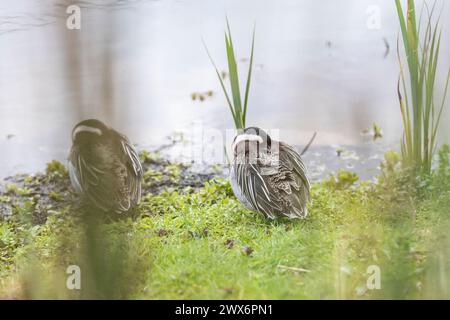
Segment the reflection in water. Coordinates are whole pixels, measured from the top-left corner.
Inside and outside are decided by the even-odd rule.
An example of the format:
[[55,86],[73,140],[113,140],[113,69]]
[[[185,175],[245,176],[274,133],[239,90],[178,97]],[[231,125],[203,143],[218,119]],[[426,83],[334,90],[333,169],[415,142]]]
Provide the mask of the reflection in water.
[[[20,0],[0,5],[0,134],[0,147],[3,151],[0,161],[0,176],[43,168],[43,164],[53,158],[65,160],[70,143],[70,130],[80,119],[97,117],[124,132],[134,141],[145,147],[162,144],[166,136],[176,132],[191,132],[193,123],[222,130],[232,127],[232,121],[216,79],[201,42],[202,36],[220,66],[226,66],[223,44],[224,17],[226,12],[232,23],[238,58],[248,57],[253,20],[257,24],[255,67],[249,104],[249,124],[267,128],[281,128],[281,139],[292,144],[305,144],[315,130],[319,133],[314,146],[337,144],[357,146],[363,144],[374,153],[380,148],[379,144],[396,146],[401,133],[401,125],[395,88],[398,75],[398,66],[394,52],[398,30],[398,24],[393,2],[361,0],[332,1],[244,1],[143,1],[81,1],[82,15],[82,30],[65,29],[67,1],[44,1]],[[383,129],[384,138],[373,147],[360,133],[374,122]],[[367,7],[374,4],[380,7],[381,30],[367,29]],[[450,46],[444,37],[440,66],[449,66]],[[449,19],[450,9],[447,5],[441,18],[445,35],[450,33]],[[191,99],[192,93],[212,90],[214,94],[203,101]],[[246,70],[247,60],[239,59],[240,70]],[[386,43],[392,48],[386,58]]]

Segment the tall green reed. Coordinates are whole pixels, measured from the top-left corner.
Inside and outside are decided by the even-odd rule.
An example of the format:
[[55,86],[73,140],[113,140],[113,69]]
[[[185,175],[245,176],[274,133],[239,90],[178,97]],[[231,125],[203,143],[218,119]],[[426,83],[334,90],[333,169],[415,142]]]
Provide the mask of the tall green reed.
[[437,147],[436,138],[442,113],[444,109],[450,74],[450,68],[445,82],[444,94],[440,103],[435,102],[435,90],[436,76],[441,40],[441,31],[439,27],[439,18],[433,22],[436,1],[431,9],[424,3],[425,20],[425,30],[421,30],[422,22],[422,13],[418,22],[416,18],[416,9],[414,0],[407,0],[407,12],[405,18],[400,0],[396,0],[396,6],[401,29],[401,33],[408,67],[408,73],[405,72],[400,55],[399,45],[397,42],[397,53],[400,66],[400,74],[397,88],[404,130],[401,147],[404,166],[413,168],[416,174],[421,173],[429,174],[431,170],[432,159]]
[[225,32],[225,40],[227,57],[229,78],[231,90],[231,98],[225,86],[223,79],[205,44],[205,47],[208,55],[214,67],[227,101],[231,113],[233,118],[236,129],[244,129],[246,124],[246,118],[252,70],[255,33],[255,28],[253,29],[251,53],[247,78],[243,104],[241,97],[237,65],[236,60],[229,21],[226,18],[227,28]]

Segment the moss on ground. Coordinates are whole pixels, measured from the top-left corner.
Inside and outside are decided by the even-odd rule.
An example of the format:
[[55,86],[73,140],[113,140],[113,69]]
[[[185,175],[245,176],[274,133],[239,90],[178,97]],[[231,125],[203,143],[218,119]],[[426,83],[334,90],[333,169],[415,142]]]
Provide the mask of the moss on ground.
[[[226,179],[211,175],[197,176],[191,173],[188,167],[169,163],[147,152],[140,155],[146,171],[143,198],[136,217],[103,223],[96,231],[97,240],[102,241],[106,261],[111,262],[100,274],[111,284],[105,296],[117,298],[158,299],[287,299],[400,298],[450,298],[450,239],[448,235],[450,224],[450,186],[449,147],[441,149],[439,165],[432,176],[411,181],[408,174],[398,168],[398,157],[391,153],[387,153],[378,182],[357,182],[357,175],[343,171],[321,182],[314,183],[308,219],[292,221],[284,220],[271,221],[245,209],[234,197]],[[89,265],[82,247],[86,223],[77,214],[76,197],[70,189],[65,167],[56,162],[51,162],[45,174],[14,177],[0,193],[0,208],[3,213],[0,224],[0,297],[13,298],[77,298],[93,288],[88,284],[79,291],[66,290],[66,269],[69,264]],[[372,265],[379,266],[381,273],[381,289],[367,289],[368,268]],[[83,278],[89,272],[81,266]],[[110,268],[116,261],[121,268]]]

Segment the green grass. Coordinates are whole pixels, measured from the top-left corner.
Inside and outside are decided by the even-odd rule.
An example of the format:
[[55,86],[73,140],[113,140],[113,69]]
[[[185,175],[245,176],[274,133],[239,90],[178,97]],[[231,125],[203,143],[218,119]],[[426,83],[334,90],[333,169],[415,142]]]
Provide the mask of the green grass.
[[252,71],[255,34],[255,28],[253,31],[251,52],[250,56],[249,67],[247,78],[243,104],[241,97],[238,70],[234,49],[229,22],[227,18],[227,30],[225,33],[225,40],[228,68],[228,72],[231,91],[231,99],[226,88],[221,75],[206,46],[205,48],[210,59],[214,67],[227,101],[228,106],[233,118],[236,129],[244,129],[246,126],[246,118]]
[[[410,183],[409,175],[398,168],[400,157],[393,153],[388,153],[382,167],[383,171],[377,183],[361,182],[358,186],[356,175],[342,171],[336,176],[313,185],[310,215],[306,220],[288,221],[270,221],[242,207],[233,196],[228,182],[222,179],[213,180],[194,193],[179,189],[145,196],[139,210],[139,218],[105,223],[98,233],[108,240],[103,247],[107,260],[112,257],[118,246],[126,253],[120,278],[111,289],[110,297],[121,298],[155,299],[387,299],[450,298],[450,239],[448,232],[450,225],[450,147],[443,147],[440,153],[440,165],[432,175],[420,179],[414,188]],[[83,255],[79,248],[83,228],[82,224],[69,208],[55,210],[43,225],[29,223],[30,207],[25,204],[15,210],[12,219],[0,221],[0,297],[57,298],[80,298],[84,293],[65,289],[66,267],[70,264],[82,264]],[[366,286],[368,276],[366,272],[369,265],[378,265],[381,271],[381,290],[368,290]],[[82,277],[88,276],[82,266]]]
[[[439,28],[439,19],[433,22],[436,2],[431,9],[425,4],[419,21],[417,21],[416,9],[414,0],[408,0],[406,18],[400,0],[396,0],[397,11],[401,29],[402,39],[408,67],[407,72],[403,67],[402,60],[400,56],[399,45],[397,45],[397,51],[400,68],[400,75],[398,85],[398,93],[404,131],[401,145],[404,164],[409,167],[413,167],[415,172],[429,174],[431,171],[432,159],[436,149],[436,139],[442,113],[444,108],[450,75],[449,69],[442,99],[439,103],[435,97],[435,88],[441,40],[441,32]],[[422,17],[425,21],[422,24]]]

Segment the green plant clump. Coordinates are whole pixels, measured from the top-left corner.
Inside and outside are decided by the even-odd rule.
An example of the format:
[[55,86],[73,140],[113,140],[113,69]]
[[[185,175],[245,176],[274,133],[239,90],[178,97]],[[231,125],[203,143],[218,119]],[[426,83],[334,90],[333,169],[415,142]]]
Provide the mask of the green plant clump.
[[[438,21],[433,23],[434,5],[430,10],[425,2],[419,22],[416,18],[416,9],[414,0],[407,0],[407,13],[405,18],[400,0],[396,0],[397,11],[401,29],[401,33],[408,67],[407,74],[404,69],[400,57],[399,44],[397,52],[400,65],[400,75],[398,83],[398,93],[404,131],[401,147],[403,160],[406,167],[413,167],[416,174],[421,173],[430,174],[433,156],[436,149],[436,139],[442,113],[444,109],[450,74],[449,67],[443,95],[441,102],[435,101],[435,86],[437,75],[437,70],[441,41],[441,34]],[[422,15],[425,15],[424,28],[421,24]]]

